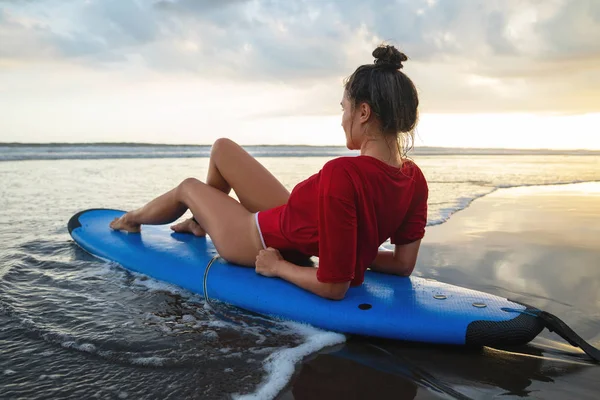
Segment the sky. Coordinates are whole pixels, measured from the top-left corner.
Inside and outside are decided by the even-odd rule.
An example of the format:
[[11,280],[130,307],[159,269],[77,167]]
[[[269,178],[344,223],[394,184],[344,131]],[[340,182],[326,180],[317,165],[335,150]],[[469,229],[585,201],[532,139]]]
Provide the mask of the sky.
[[421,119],[416,132],[416,146],[582,149],[600,149],[600,0],[303,0],[0,0],[0,142],[136,142],[210,144],[218,137],[228,137],[244,144],[284,144],[345,145],[340,108],[344,80],[361,64],[373,63],[372,50],[382,42],[393,44],[409,56],[403,71],[413,80],[419,91]]

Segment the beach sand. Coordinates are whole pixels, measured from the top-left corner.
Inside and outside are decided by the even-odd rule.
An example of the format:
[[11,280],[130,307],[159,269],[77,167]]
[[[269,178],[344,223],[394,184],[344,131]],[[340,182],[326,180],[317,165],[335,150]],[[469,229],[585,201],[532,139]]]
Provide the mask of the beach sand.
[[[558,316],[591,344],[600,347],[600,182],[567,185],[523,187],[498,190],[487,196],[476,200],[466,209],[457,213],[445,224],[428,228],[421,250],[415,274],[509,298],[533,305]],[[596,399],[600,386],[600,366],[594,364],[580,351],[570,346],[556,335],[546,330],[529,345],[502,349],[469,350],[461,347],[423,345],[375,339],[351,338],[341,347],[327,350],[305,361],[281,399],[401,399],[454,398],[527,397],[550,399]]]

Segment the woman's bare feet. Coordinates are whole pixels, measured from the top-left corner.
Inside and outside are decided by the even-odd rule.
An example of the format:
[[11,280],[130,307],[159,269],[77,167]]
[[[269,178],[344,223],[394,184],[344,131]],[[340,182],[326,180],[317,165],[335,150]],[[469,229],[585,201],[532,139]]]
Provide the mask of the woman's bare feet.
[[179,233],[191,233],[198,237],[206,236],[206,233],[201,227],[194,219],[190,218],[178,224],[171,226],[172,230]]
[[125,231],[129,233],[140,233],[140,224],[132,223],[129,221],[130,217],[128,212],[119,218],[115,218],[109,225],[111,229],[116,230]]

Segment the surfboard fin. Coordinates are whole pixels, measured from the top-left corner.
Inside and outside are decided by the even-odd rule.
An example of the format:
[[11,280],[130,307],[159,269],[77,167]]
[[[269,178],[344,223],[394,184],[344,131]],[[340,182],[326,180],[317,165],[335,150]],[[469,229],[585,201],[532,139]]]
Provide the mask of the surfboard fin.
[[581,348],[584,352],[596,362],[600,362],[600,350],[594,347],[588,343],[576,333],[564,322],[554,315],[544,311],[539,311],[537,315],[544,323],[545,327],[550,331],[556,333],[573,346]]

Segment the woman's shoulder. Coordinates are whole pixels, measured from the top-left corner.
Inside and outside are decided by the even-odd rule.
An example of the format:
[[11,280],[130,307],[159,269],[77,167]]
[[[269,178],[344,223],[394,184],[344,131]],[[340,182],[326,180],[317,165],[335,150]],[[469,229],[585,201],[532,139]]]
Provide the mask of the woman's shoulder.
[[336,168],[354,170],[358,168],[362,169],[372,167],[381,167],[380,163],[381,164],[385,164],[384,162],[369,156],[360,155],[356,156],[343,156],[335,158],[329,161],[324,165],[323,169],[338,169]]
[[352,171],[356,169],[356,157],[352,156],[342,156],[330,160],[323,165],[321,172],[326,175],[336,174],[337,175],[344,174],[342,175],[352,174]]
[[403,162],[402,169],[409,172],[414,175],[424,179],[424,175],[420,167],[411,159],[405,159]]
[[344,166],[352,164],[353,160],[355,160],[357,156],[340,156],[342,157],[337,157],[332,159],[325,163],[323,168],[333,168],[337,166]]
[[411,159],[404,159],[403,164],[399,167],[392,166],[380,160],[370,156],[364,156],[344,156],[335,158],[329,161],[323,166],[322,171],[324,175],[331,175],[362,176],[365,171],[377,171],[384,172],[392,178],[410,178],[422,181],[426,181],[423,173],[419,166]]

